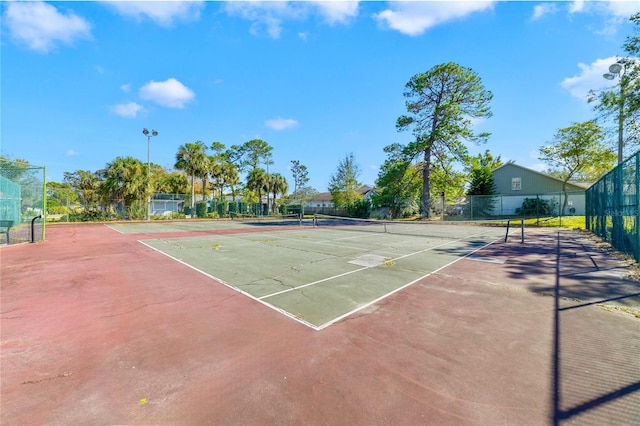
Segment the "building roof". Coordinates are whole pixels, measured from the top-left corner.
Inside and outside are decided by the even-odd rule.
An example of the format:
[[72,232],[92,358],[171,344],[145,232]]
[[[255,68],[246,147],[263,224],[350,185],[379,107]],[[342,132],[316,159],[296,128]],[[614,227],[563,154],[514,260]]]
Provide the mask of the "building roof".
[[[332,201],[332,196],[330,192],[321,192],[307,199],[307,201],[315,201],[313,202],[322,201]],[[374,190],[373,189],[372,187],[367,185],[362,185],[358,190],[358,191],[361,195],[365,195],[370,192]]]

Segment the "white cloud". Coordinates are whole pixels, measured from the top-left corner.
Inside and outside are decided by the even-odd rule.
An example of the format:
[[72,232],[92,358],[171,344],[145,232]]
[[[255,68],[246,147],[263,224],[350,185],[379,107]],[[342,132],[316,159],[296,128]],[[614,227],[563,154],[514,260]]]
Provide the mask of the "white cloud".
[[66,156],[72,157],[73,156],[77,156],[78,154],[79,153],[72,149],[70,149],[66,151]]
[[569,91],[572,96],[586,102],[588,94],[590,90],[600,90],[614,86],[617,83],[604,79],[603,74],[607,73],[610,65],[616,62],[619,59],[615,57],[608,57],[610,58],[598,59],[591,64],[577,63],[581,73],[575,76],[566,78],[560,83],[563,88]]
[[584,10],[585,4],[584,0],[575,0],[570,3],[569,8],[569,12],[572,13],[578,13]]
[[272,38],[279,38],[282,30],[282,21],[285,19],[300,19],[306,15],[306,6],[297,3],[293,5],[283,2],[254,2],[241,1],[225,3],[223,10],[228,14],[232,16],[238,16],[252,22],[250,33],[258,36],[264,30]]
[[622,1],[618,0],[616,1],[607,1],[606,4],[608,10],[610,14],[617,17],[622,18],[626,21],[630,16],[640,11],[640,4],[636,1]]
[[119,104],[114,106],[112,110],[116,114],[123,117],[131,118],[135,118],[139,112],[145,109],[140,105],[134,102],[127,102],[129,103]]
[[630,16],[640,11],[640,3],[636,0],[615,0],[593,1],[586,2],[583,0],[576,0],[569,4],[569,14],[584,13],[590,13],[602,16],[602,26],[594,29],[594,33],[606,36],[611,36],[615,34],[623,23],[627,22]]
[[131,88],[130,84],[124,84],[120,86],[120,88],[123,92],[128,93],[129,93]]
[[289,128],[294,127],[298,125],[297,121],[293,119],[285,119],[279,117],[279,118],[267,120],[265,121],[265,125],[275,130],[283,130]]
[[164,1],[108,1],[103,3],[116,10],[118,14],[136,19],[136,20],[141,21],[146,17],[161,26],[168,27],[172,26],[177,21],[193,21],[198,20],[200,16],[200,12],[205,6],[204,2],[197,0],[184,1],[166,0]]
[[45,53],[54,48],[58,43],[71,44],[78,39],[91,38],[91,26],[87,21],[70,11],[65,14],[60,12],[55,6],[39,1],[34,2],[9,2],[3,15],[4,24],[10,33],[12,38],[34,50]]
[[331,24],[340,23],[344,24],[349,22],[349,21],[357,16],[359,4],[358,1],[313,1],[309,3],[314,5],[319,13],[327,23]]
[[307,1],[297,2],[275,1],[258,2],[250,1],[234,1],[225,3],[223,9],[227,14],[251,21],[250,33],[258,35],[264,32],[271,38],[279,38],[282,32],[282,25],[285,20],[303,20],[315,13],[323,18],[325,22],[331,25],[338,23],[347,23],[358,14],[358,1]]
[[144,86],[139,90],[139,94],[142,99],[150,100],[162,106],[173,108],[183,108],[185,104],[191,101],[195,98],[195,93],[190,89],[174,78],[170,78],[162,82],[151,81]]
[[383,25],[407,35],[416,36],[423,33],[428,29],[443,23],[462,18],[473,13],[482,11],[493,8],[495,1],[454,1],[448,2],[430,1],[428,2],[405,2],[389,3],[390,8],[372,16],[382,25]]
[[557,10],[557,5],[554,3],[542,3],[534,6],[534,11],[531,20],[537,20],[541,18],[546,15],[555,13]]

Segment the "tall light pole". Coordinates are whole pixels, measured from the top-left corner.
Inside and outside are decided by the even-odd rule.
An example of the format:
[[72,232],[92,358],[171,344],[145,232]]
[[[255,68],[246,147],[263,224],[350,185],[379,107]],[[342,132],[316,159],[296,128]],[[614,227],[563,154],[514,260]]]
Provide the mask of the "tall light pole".
[[[147,137],[148,143],[148,152],[147,167],[149,183],[150,183],[151,179],[150,168],[150,141],[151,137],[159,135],[157,131],[152,129],[151,133],[147,128],[143,128],[143,129],[142,133]],[[148,198],[147,213],[147,220],[150,220],[151,200],[151,196],[150,194]]]
[[624,60],[621,60],[609,66],[609,72],[604,74],[603,77],[608,80],[614,80],[617,76],[620,80],[620,97],[618,101],[619,105],[618,118],[618,164],[622,164],[623,160],[624,130],[624,113],[625,95],[626,81],[624,78],[626,68]]

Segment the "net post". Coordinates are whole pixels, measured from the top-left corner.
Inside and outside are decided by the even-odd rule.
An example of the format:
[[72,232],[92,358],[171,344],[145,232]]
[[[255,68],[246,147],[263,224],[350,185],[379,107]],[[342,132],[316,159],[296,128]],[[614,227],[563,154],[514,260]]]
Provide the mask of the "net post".
[[521,219],[521,244],[524,243],[524,219]]
[[505,237],[504,241],[506,244],[508,237],[510,225],[510,219],[507,220],[507,225]]

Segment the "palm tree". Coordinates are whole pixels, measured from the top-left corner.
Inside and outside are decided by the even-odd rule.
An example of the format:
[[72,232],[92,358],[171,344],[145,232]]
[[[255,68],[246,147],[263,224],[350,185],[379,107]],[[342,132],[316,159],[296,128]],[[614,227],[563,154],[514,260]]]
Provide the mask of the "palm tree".
[[198,176],[202,179],[202,190],[203,202],[206,198],[206,193],[208,178],[210,171],[212,161],[213,163],[212,157],[205,154],[201,165],[201,169],[197,171]]
[[102,172],[103,181],[100,187],[100,193],[105,200],[122,200],[130,213],[132,205],[137,201],[146,200],[150,195],[152,188],[148,185],[149,181],[146,176],[147,172],[147,168],[138,160],[132,157],[117,157],[114,161],[108,163],[106,167]]
[[273,211],[275,214],[276,208],[276,199],[278,193],[282,196],[286,195],[288,189],[288,185],[287,181],[285,177],[278,173],[274,173],[269,176],[269,180],[270,180],[269,184],[270,190],[273,195]]
[[246,187],[250,190],[256,192],[258,199],[258,203],[262,206],[262,190],[267,182],[268,176],[265,170],[260,168],[255,168],[248,172],[247,178],[247,182]]
[[176,162],[174,167],[179,170],[183,170],[189,174],[191,185],[191,201],[190,206],[192,210],[194,209],[195,191],[195,178],[202,176],[202,172],[205,168],[206,160],[206,146],[202,141],[197,141],[193,143],[186,143],[178,148],[176,155]]

